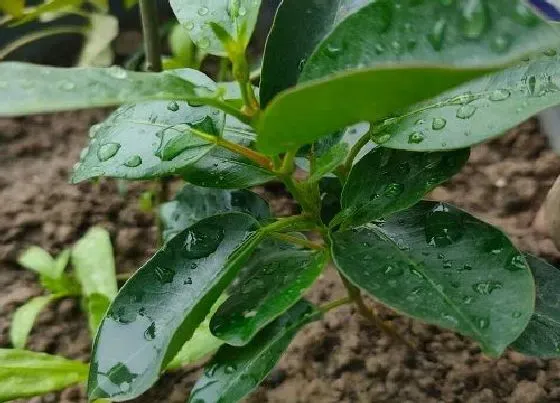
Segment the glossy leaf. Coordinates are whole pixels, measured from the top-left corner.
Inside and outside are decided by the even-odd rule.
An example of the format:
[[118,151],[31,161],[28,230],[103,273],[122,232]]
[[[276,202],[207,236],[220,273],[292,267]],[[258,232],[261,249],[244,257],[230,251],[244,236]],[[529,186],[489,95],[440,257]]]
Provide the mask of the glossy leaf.
[[185,343],[179,352],[168,365],[166,369],[176,369],[183,366],[195,363],[217,350],[224,342],[213,335],[209,328],[211,318],[215,313],[218,308],[227,298],[227,294],[223,294],[214,304],[202,323],[198,327],[193,334],[189,341]]
[[465,149],[451,152],[429,153],[418,153],[382,148],[376,148],[366,155],[353,167],[344,187],[341,200],[342,210],[339,216],[334,219],[333,224],[341,224],[345,227],[360,225],[412,206],[422,199],[424,195],[457,173],[467,161],[469,156],[469,150]]
[[19,116],[37,113],[100,107],[118,105],[125,103],[153,100],[170,100],[174,99],[191,100],[199,100],[210,95],[208,85],[211,81],[203,74],[189,69],[157,73],[130,72],[117,67],[105,68],[54,68],[16,62],[0,62],[0,88],[3,95],[0,101],[0,116]]
[[261,198],[257,194],[247,190],[238,190],[232,191],[207,188],[186,184],[183,188],[176,196],[174,201],[162,204],[160,208],[160,214],[163,225],[163,234],[164,240],[168,240],[181,231],[192,225],[199,220],[206,218],[218,213],[233,211],[243,212],[251,215],[259,221],[270,217],[270,209],[266,201]]
[[378,130],[388,140],[383,145],[387,147],[420,151],[463,148],[476,144],[500,135],[539,112],[556,105],[560,104],[560,56],[545,56],[541,58],[467,83],[440,96],[412,107],[381,125]]
[[212,306],[245,263],[263,235],[258,229],[258,221],[243,213],[225,213],[202,220],[174,237],[121,288],[99,329],[94,347],[88,389],[89,399],[110,398],[114,400],[127,400],[140,395],[156,381],[160,373],[174,357],[204,319]]
[[245,347],[222,346],[216,355],[205,369],[204,375],[196,383],[190,397],[189,402],[208,402],[216,403],[237,402],[254,389],[266,376],[275,365],[297,332],[306,324],[320,317],[320,313],[310,304],[302,300],[265,328]]
[[316,183],[324,176],[335,170],[335,168],[344,163],[349,150],[348,145],[344,143],[340,143],[331,147],[322,155],[316,159],[313,171],[308,180],[309,182]]
[[401,312],[426,322],[455,330],[478,341],[487,354],[498,355],[523,332],[533,313],[535,293],[534,282],[525,260],[502,232],[449,205],[433,202],[422,202],[408,210],[393,215],[386,221],[346,231],[332,233],[332,251],[335,264],[346,278],[378,300]]
[[245,49],[248,44],[257,20],[261,0],[170,0],[170,4],[179,22],[185,27],[194,43],[203,51],[212,54],[223,56],[227,55],[222,44],[215,35],[210,26],[211,22],[217,24],[224,29]]
[[118,19],[112,15],[93,13],[89,15],[89,28],[86,36],[85,43],[82,48],[78,62],[78,66],[83,67],[106,67],[111,65],[113,61],[113,54],[110,46],[112,41],[117,37],[119,29]]
[[536,257],[526,254],[525,257],[535,279],[536,285],[536,301],[535,310],[528,325],[525,330],[516,341],[512,344],[512,348],[524,354],[541,357],[555,358],[560,356],[560,313],[558,309],[560,302],[560,295],[557,290],[560,285],[560,272],[556,267],[552,266],[545,261]]
[[299,250],[279,250],[273,246],[268,248],[263,248],[256,253],[234,287],[230,291],[230,296],[219,308],[215,315],[211,318],[210,327],[213,334],[230,345],[240,346],[249,343],[257,333],[298,301],[321,273],[328,261],[328,254],[326,250],[319,251]]
[[[244,144],[248,141],[245,136],[244,126],[232,118],[228,118],[224,127],[224,114],[217,110],[206,106],[192,107],[187,102],[177,101],[156,101],[122,106],[101,124],[90,129],[91,142],[82,154],[81,160],[75,167],[71,182],[77,183],[86,179],[103,175],[113,177],[129,179],[149,179],[162,176],[181,175],[190,182],[198,185],[230,189],[247,187],[268,181],[272,177],[269,172],[238,155],[206,140],[204,136],[214,137],[219,135],[233,142]],[[137,141],[140,135],[143,141]]]
[[10,340],[15,349],[24,349],[27,338],[31,331],[36,318],[42,310],[45,307],[58,297],[54,295],[47,295],[33,298],[16,310],[13,317],[10,329]]
[[87,376],[88,366],[81,362],[68,360],[64,358],[41,353],[20,350],[0,349],[0,401],[8,401],[13,399],[30,397],[60,390],[77,383],[85,381]]

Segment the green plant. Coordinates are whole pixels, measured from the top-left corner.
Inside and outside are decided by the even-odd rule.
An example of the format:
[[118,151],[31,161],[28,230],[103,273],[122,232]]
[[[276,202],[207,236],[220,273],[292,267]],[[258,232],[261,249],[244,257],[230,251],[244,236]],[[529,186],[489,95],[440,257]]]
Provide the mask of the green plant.
[[[141,0],[149,73],[139,73],[116,69],[53,69],[17,63],[0,63],[1,115],[12,116],[41,112],[124,104],[102,123],[91,128],[90,141],[72,175],[73,183],[102,176],[136,181],[177,176],[189,182],[174,201],[161,205],[159,217],[164,245],[118,292],[97,331],[88,380],[89,399],[107,398],[119,401],[131,399],[148,390],[174,358],[190,348],[189,359],[218,349],[190,396],[192,402],[226,402],[240,400],[268,374],[297,331],[329,310],[352,301],[362,315],[392,333],[362,299],[362,292],[403,313],[474,338],[488,356],[498,356],[508,347],[537,356],[560,356],[558,297],[553,291],[560,281],[558,270],[518,251],[501,231],[448,204],[421,200],[425,194],[460,170],[469,157],[468,147],[498,135],[541,110],[560,103],[560,59],[554,49],[560,45],[560,35],[520,0],[399,1],[377,0],[330,2],[283,0],[266,46],[258,98],[251,82],[245,51],[258,14],[259,0],[170,0],[177,17],[201,51],[229,58],[236,83],[214,81],[198,71],[186,69],[162,72],[153,3]],[[272,218],[264,201],[245,188],[280,179],[301,206],[301,214],[286,218]],[[317,307],[301,298],[330,261],[334,264],[348,290],[348,298]],[[304,180],[294,178],[295,162],[309,170]]]

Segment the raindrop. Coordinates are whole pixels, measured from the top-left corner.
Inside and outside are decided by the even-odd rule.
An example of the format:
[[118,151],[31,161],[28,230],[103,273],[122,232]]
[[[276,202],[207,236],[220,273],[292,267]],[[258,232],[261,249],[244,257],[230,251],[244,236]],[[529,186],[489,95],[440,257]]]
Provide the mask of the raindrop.
[[509,35],[498,35],[492,39],[491,46],[492,50],[493,50],[498,53],[503,53],[507,51],[510,47],[512,42],[512,37]]
[[236,366],[232,364],[225,366],[224,372],[227,374],[230,374],[236,371]]
[[251,318],[256,316],[257,315],[257,311],[256,310],[252,310],[252,311],[245,312],[243,315],[244,318]]
[[518,1],[514,11],[513,18],[520,23],[527,26],[533,26],[539,23],[539,20],[529,7],[524,4],[523,5],[523,1]]
[[443,263],[443,267],[444,269],[448,269],[452,268],[452,262],[449,260],[444,260]]
[[434,118],[432,122],[432,129],[436,131],[437,131],[441,130],[445,128],[447,124],[447,120],[444,118]]
[[505,89],[499,89],[494,91],[490,94],[489,99],[492,101],[503,101],[507,99],[511,96],[511,92],[509,90]]
[[204,16],[208,14],[209,12],[209,11],[208,7],[203,7],[205,6],[198,8],[198,13],[200,16]]
[[178,103],[176,101],[172,101],[168,103],[167,108],[169,110],[173,112],[174,112],[178,111],[180,107]]
[[526,263],[524,258],[520,255],[516,255],[511,258],[511,259],[507,267],[506,268],[511,271],[514,271],[526,269]]
[[302,72],[306,63],[307,59],[306,58],[302,58],[298,63],[297,70],[298,68],[298,71]]
[[459,271],[469,271],[473,269],[473,268],[470,264],[466,264],[461,267],[463,268],[459,268]]
[[372,141],[380,145],[385,143],[391,138],[391,134],[385,133],[381,133],[383,134],[379,134],[372,137]]
[[487,19],[485,7],[482,0],[470,0],[465,2],[462,8],[461,23],[461,30],[464,36],[468,39],[477,39],[481,37],[486,28],[488,20]]
[[95,138],[98,132],[102,125],[100,124],[96,124],[92,126],[91,125],[88,136],[92,139]]
[[97,156],[99,160],[99,161],[104,162],[116,155],[121,146],[117,143],[107,143],[100,146],[97,152]]
[[224,237],[224,233],[223,229],[200,225],[189,231],[185,236],[184,246],[185,252],[185,257],[193,259],[198,259],[206,257],[215,252],[222,241]]
[[156,278],[160,283],[164,284],[168,284],[173,282],[173,279],[176,273],[173,269],[159,266],[157,266],[154,271],[154,274]]
[[187,31],[190,31],[194,29],[194,23],[190,21],[189,21],[185,23],[184,26]]
[[75,89],[76,85],[72,82],[67,80],[65,80],[58,83],[58,87],[62,90],[66,91],[70,91],[74,89]]
[[477,326],[481,329],[487,329],[490,324],[490,319],[486,317],[478,317],[480,318],[476,318],[476,322]]
[[494,280],[488,280],[482,282],[476,283],[472,286],[473,290],[477,293],[481,295],[490,295],[493,291],[498,290],[503,288],[503,284],[501,282]]
[[204,49],[208,48],[210,45],[210,40],[206,37],[204,37],[200,39],[198,44],[199,48]]
[[475,113],[477,108],[471,105],[463,105],[458,109],[456,113],[456,117],[462,119],[468,119],[472,117]]
[[442,49],[445,35],[445,31],[447,26],[447,21],[444,19],[440,19],[433,25],[432,30],[428,35],[427,38],[434,50],[439,51]]
[[192,285],[192,278],[190,277],[186,277],[188,278],[184,280],[183,284],[186,285]]
[[136,167],[142,164],[142,158],[138,155],[134,155],[128,159],[124,164],[125,166],[130,167]]
[[404,274],[404,270],[401,268],[403,267],[387,265],[384,271],[384,274],[390,277],[398,277]]
[[245,16],[247,13],[247,11],[245,7],[241,6],[238,11],[238,15],[241,16]]
[[457,324],[457,322],[456,318],[449,314],[443,314],[443,318],[448,321],[454,324]]
[[86,159],[85,158],[87,155],[89,151],[89,147],[85,147],[85,148],[81,150],[79,157],[80,160]]
[[374,48],[375,52],[379,55],[384,53],[386,50],[386,46],[380,43],[379,43],[374,46]]
[[144,338],[149,341],[151,341],[155,339],[155,322],[152,322],[150,326],[145,330],[144,334]]
[[551,57],[555,56],[557,55],[557,51],[554,49],[549,49],[545,51],[544,50],[544,55]]
[[430,246],[441,247],[449,246],[463,237],[463,222],[460,213],[456,211],[450,211],[446,205],[439,203],[426,215],[425,230],[426,241]]
[[535,95],[536,91],[536,86],[537,80],[536,76],[531,76],[527,78],[527,81],[528,91],[530,95]]
[[469,296],[464,296],[462,300],[464,304],[468,304],[467,305],[472,303],[473,301],[473,297]]
[[411,265],[409,267],[410,273],[417,277],[421,279],[425,279],[424,278],[422,274],[415,266]]
[[385,190],[385,195],[389,197],[392,197],[400,195],[404,190],[404,185],[402,184],[396,183],[392,183],[388,185],[387,186]]
[[125,70],[119,67],[115,66],[109,68],[108,71],[110,75],[114,78],[120,79],[124,79],[127,78],[128,74]]
[[328,44],[325,49],[325,52],[328,57],[334,59],[336,56],[342,52],[342,48],[334,45],[332,44]]
[[520,318],[522,315],[522,313],[518,311],[516,311],[512,313],[512,317],[515,318]]
[[411,144],[419,144],[423,142],[424,140],[424,136],[422,133],[418,132],[412,132],[408,137],[408,143]]

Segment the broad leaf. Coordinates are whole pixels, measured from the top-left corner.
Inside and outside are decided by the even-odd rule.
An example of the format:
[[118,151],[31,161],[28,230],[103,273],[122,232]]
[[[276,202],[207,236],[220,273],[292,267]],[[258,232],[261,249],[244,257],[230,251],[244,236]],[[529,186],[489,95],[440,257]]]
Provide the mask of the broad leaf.
[[339,269],[351,282],[382,302],[399,311],[421,320],[455,330],[478,341],[487,354],[498,355],[523,332],[533,313],[535,293],[534,282],[525,260],[502,232],[462,211],[442,203],[422,202],[406,211],[395,214],[386,221],[346,231],[332,233],[332,250],[334,262]]
[[243,213],[227,213],[204,219],[174,237],[121,288],[100,327],[94,346],[88,389],[89,399],[106,398],[113,400],[126,400],[140,395],[156,381],[160,373],[174,357],[204,319],[212,306],[245,263],[264,234],[258,230],[258,221]]
[[536,303],[535,310],[528,325],[525,330],[517,340],[512,344],[511,348],[528,355],[551,358],[554,357],[560,357],[560,311],[557,309],[560,304],[560,295],[558,291],[560,286],[560,271],[543,260],[527,254],[526,253],[525,257],[532,271],[536,284]]
[[339,216],[334,219],[333,224],[341,224],[346,227],[357,226],[388,215],[414,205],[423,198],[425,194],[458,172],[468,160],[470,150],[466,149],[451,152],[429,153],[418,153],[382,148],[376,148],[366,155],[353,167],[344,187],[342,195],[342,211]]
[[195,385],[188,402],[211,402],[222,403],[239,401],[259,384],[273,368],[297,332],[306,324],[320,317],[320,313],[310,304],[302,300],[265,328],[245,347],[222,346],[212,361],[208,364],[202,377]]
[[25,304],[20,307],[15,311],[10,328],[10,340],[15,349],[24,349],[28,335],[30,333],[36,318],[43,308],[60,296],[52,295],[46,295],[33,298]]
[[326,250],[319,251],[299,250],[279,250],[273,247],[263,248],[253,256],[248,266],[243,272],[237,283],[229,292],[230,296],[219,308],[215,315],[211,318],[210,327],[213,334],[230,345],[246,345],[263,328],[301,299],[303,295],[321,273],[327,263],[328,255]]
[[103,14],[93,13],[89,15],[89,28],[87,32],[85,43],[83,46],[78,62],[78,67],[106,67],[111,65],[113,61],[113,54],[110,46],[112,41],[117,37],[119,28],[117,18],[111,15]]
[[215,23],[225,29],[236,41],[240,43],[243,49],[247,47],[258,17],[260,0],[170,0],[171,6],[178,20],[185,28],[193,41],[202,51],[216,55],[225,56],[226,52],[221,43],[211,29],[210,24]]
[[168,365],[166,369],[176,369],[182,366],[188,365],[199,361],[210,354],[216,351],[224,342],[213,335],[209,328],[211,318],[219,307],[227,298],[227,294],[223,294],[214,304],[204,320],[195,331],[189,341],[185,343],[179,352]]
[[321,178],[335,170],[335,168],[344,163],[349,150],[348,145],[344,143],[340,143],[331,147],[315,160],[313,170],[308,180],[309,182],[314,183],[319,182]]
[[118,105],[125,103],[153,100],[171,100],[175,99],[200,101],[210,96],[212,82],[203,74],[189,69],[157,73],[130,72],[117,67],[106,68],[54,68],[16,62],[0,63],[0,88],[3,95],[0,101],[0,116],[18,116],[37,113],[100,107]]
[[163,236],[166,241],[173,237],[174,235],[192,225],[199,220],[206,218],[218,213],[233,211],[243,212],[253,216],[259,221],[270,217],[270,209],[267,203],[255,193],[245,190],[238,190],[230,191],[199,187],[187,183],[183,188],[176,196],[174,201],[162,204],[160,208],[160,214],[163,225]]
[[445,93],[440,96],[413,106],[381,125],[378,130],[381,136],[387,140],[383,145],[387,147],[418,151],[452,149],[467,147],[500,135],[537,113],[560,103],[560,56],[545,56],[541,58],[473,81]]
[[215,109],[203,106],[194,107],[183,101],[157,101],[122,106],[102,123],[91,128],[90,132],[91,142],[82,154],[80,161],[75,167],[71,182],[76,183],[92,177],[105,176],[129,179],[149,179],[162,176],[181,175],[190,182],[198,185],[230,189],[247,187],[268,181],[272,176],[269,172],[242,157],[207,140],[220,135],[230,141],[243,144],[249,141],[241,124],[230,117],[225,122],[223,113]]
[[0,401],[8,401],[14,399],[34,396],[60,390],[77,383],[85,381],[87,376],[88,366],[81,362],[68,360],[58,356],[20,350],[0,349]]

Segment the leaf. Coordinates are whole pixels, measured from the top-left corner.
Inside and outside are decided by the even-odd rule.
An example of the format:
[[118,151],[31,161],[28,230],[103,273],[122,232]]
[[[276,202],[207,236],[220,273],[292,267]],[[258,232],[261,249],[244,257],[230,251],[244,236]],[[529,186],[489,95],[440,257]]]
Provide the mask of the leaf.
[[[163,176],[180,175],[190,182],[198,185],[230,189],[247,187],[265,182],[272,178],[272,174],[248,160],[207,140],[219,136],[236,143],[243,143],[247,141],[241,124],[233,118],[228,118],[225,122],[223,113],[207,106],[193,107],[182,101],[157,101],[122,106],[100,125],[92,127],[90,131],[91,142],[82,154],[79,164],[75,166],[71,182],[76,183],[92,177],[105,176],[129,179],[150,179]],[[138,141],[138,136],[142,136],[143,141]]]
[[215,23],[224,29],[240,44],[242,49],[246,48],[256,23],[261,0],[170,0],[171,6],[178,21],[185,27],[194,43],[203,51],[214,55],[225,56],[226,54],[222,44],[212,31],[210,24]]
[[71,250],[65,249],[56,257],[54,264],[54,268],[52,272],[53,277],[55,278],[59,278],[64,275],[63,274],[69,262],[71,254]]
[[167,366],[167,370],[177,369],[183,366],[198,362],[199,361],[208,355],[216,351],[224,342],[213,335],[209,328],[210,320],[218,308],[227,298],[227,294],[222,294],[212,307],[202,323],[198,327],[193,334],[189,341],[185,343],[179,352]]
[[0,10],[5,13],[13,17],[18,17],[22,15],[24,10],[25,4],[25,0],[3,0],[0,4]]
[[202,220],[174,237],[121,288],[99,329],[94,347],[88,389],[89,399],[110,398],[114,400],[126,400],[140,395],[156,381],[160,373],[174,357],[204,319],[212,306],[235,276],[264,235],[258,229],[258,222],[248,215],[241,213],[225,213]]
[[279,250],[273,246],[268,248],[263,248],[254,255],[248,266],[241,275],[237,283],[229,292],[230,296],[219,308],[210,323],[210,329],[214,335],[230,345],[240,346],[245,345],[263,328],[300,300],[306,291],[321,273],[328,261],[328,254],[326,250],[317,251],[301,250]]
[[264,379],[280,358],[297,332],[305,325],[320,317],[320,312],[307,302],[302,300],[265,328],[245,347],[222,346],[216,355],[207,366],[202,377],[196,383],[190,397],[189,402],[214,402],[218,403],[237,402],[254,389]]
[[63,389],[74,384],[86,381],[88,366],[81,362],[68,360],[64,358],[41,353],[20,350],[0,349],[0,401],[6,401],[19,398],[31,397]]
[[429,153],[420,153],[392,150],[384,148],[376,148],[366,155],[353,167],[344,187],[341,200],[342,212],[336,217],[331,225],[341,224],[346,228],[363,224],[387,216],[392,213],[405,209],[415,204],[423,198],[425,194],[460,171],[468,159],[471,150],[465,149],[451,152]]
[[88,315],[88,322],[90,333],[94,338],[100,325],[112,301],[107,296],[102,294],[95,293],[84,297],[84,302],[85,302]]
[[32,246],[25,251],[18,259],[18,264],[29,270],[33,271],[41,275],[52,277],[56,277],[56,265],[55,261],[50,254],[40,247]]
[[10,25],[15,26],[24,24],[39,18],[44,15],[60,13],[60,12],[68,10],[78,9],[82,2],[82,0],[52,0],[50,1],[45,1],[34,7],[30,7],[23,10],[23,14],[16,16],[18,18]]
[[10,340],[15,349],[24,349],[28,335],[31,331],[36,318],[43,308],[51,302],[60,297],[56,295],[47,295],[33,298],[16,310],[13,317],[10,329]]
[[544,57],[470,82],[430,100],[413,106],[381,125],[378,130],[389,140],[382,144],[386,147],[419,151],[453,149],[471,146],[498,136],[534,115],[548,108],[560,104],[560,56],[545,56]]
[[443,203],[421,202],[410,209],[393,215],[386,221],[346,231],[331,233],[333,260],[344,276],[378,300],[397,310],[420,320],[454,330],[471,337],[480,343],[484,352],[497,356],[524,331],[533,311],[535,292],[533,279],[524,259],[502,232],[462,211]]
[[112,64],[113,58],[112,51],[110,47],[112,41],[117,37],[119,27],[117,18],[113,16],[103,14],[93,13],[89,15],[89,28],[86,36],[86,40],[81,52],[77,65],[81,67],[106,67]]
[[557,306],[560,302],[560,297],[558,293],[558,287],[560,280],[560,272],[556,267],[552,266],[543,260],[525,253],[525,257],[535,279],[536,285],[536,303],[535,310],[528,325],[518,339],[513,342],[511,346],[513,349],[527,355],[550,358],[560,357],[560,313]]
[[308,179],[309,183],[314,183],[319,182],[322,177],[335,170],[335,168],[344,163],[349,150],[348,145],[344,143],[340,143],[335,145],[334,145],[329,149],[315,161],[315,165],[312,173]]
[[178,99],[199,101],[210,94],[206,87],[211,80],[201,73],[186,69],[169,71],[161,73],[144,73],[127,71],[117,67],[106,68],[62,68],[46,67],[16,62],[0,62],[0,88],[4,96],[0,99],[0,116],[20,116],[28,114],[110,106],[126,103],[153,100],[167,100]]
[[331,221],[341,210],[341,195],[343,187],[338,177],[323,177],[319,183],[319,187],[321,200],[321,220],[325,225],[329,225]]
[[162,204],[160,207],[160,214],[163,226],[163,238],[167,241],[179,232],[184,230],[198,221],[218,213],[233,211],[243,212],[251,215],[259,221],[270,217],[270,209],[266,201],[261,198],[257,194],[247,190],[238,190],[230,191],[199,187],[187,183],[176,196],[174,201]]

